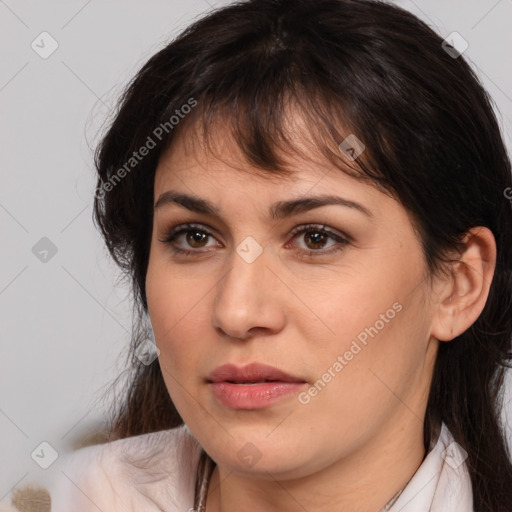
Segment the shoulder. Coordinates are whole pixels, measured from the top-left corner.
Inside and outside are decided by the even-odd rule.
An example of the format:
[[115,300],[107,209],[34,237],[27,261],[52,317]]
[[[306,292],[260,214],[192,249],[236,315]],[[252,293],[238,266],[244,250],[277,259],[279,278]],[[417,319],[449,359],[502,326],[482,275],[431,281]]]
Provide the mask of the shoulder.
[[187,510],[192,506],[195,481],[195,472],[201,449],[185,425],[173,429],[117,440],[112,442],[80,449],[64,458],[49,489],[52,503],[51,512],[69,512],[71,503],[74,512],[85,512],[103,510],[111,512],[120,511],[143,510],[147,511],[174,510],[168,506],[174,504],[176,510]]

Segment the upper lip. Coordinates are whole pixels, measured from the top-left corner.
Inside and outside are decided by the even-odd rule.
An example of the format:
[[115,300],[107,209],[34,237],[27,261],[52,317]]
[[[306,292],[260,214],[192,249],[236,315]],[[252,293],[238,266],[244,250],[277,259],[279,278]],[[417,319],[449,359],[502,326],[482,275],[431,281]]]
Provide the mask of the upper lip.
[[218,367],[210,373],[207,379],[211,382],[222,382],[226,381],[237,382],[257,382],[266,381],[299,382],[305,382],[302,379],[292,376],[277,368],[263,364],[257,363],[253,363],[240,367],[233,364],[225,364]]

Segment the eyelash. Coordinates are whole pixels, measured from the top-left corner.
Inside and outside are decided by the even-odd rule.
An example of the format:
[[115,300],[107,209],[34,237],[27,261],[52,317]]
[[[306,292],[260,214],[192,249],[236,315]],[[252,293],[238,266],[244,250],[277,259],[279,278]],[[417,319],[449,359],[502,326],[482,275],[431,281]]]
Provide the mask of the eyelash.
[[[309,250],[299,249],[300,258],[304,256],[304,252],[306,257],[326,256],[341,251],[350,243],[348,236],[343,237],[325,229],[325,225],[309,224],[294,229],[291,233],[294,239],[300,235],[309,232],[319,233],[324,235],[339,243],[329,250]],[[203,233],[210,237],[215,236],[207,230],[202,225],[194,224],[183,224],[172,229],[163,239],[159,239],[159,241],[169,246],[175,253],[187,256],[199,256],[205,252],[204,250],[186,250],[176,247],[172,243],[178,236],[184,233],[188,233],[193,231]]]

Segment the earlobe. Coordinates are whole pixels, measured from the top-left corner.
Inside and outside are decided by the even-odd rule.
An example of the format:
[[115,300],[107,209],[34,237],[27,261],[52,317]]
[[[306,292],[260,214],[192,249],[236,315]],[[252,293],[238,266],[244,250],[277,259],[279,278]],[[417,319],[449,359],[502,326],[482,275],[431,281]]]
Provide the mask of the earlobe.
[[470,229],[463,240],[465,247],[462,253],[451,269],[451,275],[442,279],[440,286],[440,292],[437,297],[431,332],[432,336],[441,341],[449,341],[463,333],[477,320],[485,306],[488,296],[496,265],[496,244],[493,234],[488,228],[480,226]]

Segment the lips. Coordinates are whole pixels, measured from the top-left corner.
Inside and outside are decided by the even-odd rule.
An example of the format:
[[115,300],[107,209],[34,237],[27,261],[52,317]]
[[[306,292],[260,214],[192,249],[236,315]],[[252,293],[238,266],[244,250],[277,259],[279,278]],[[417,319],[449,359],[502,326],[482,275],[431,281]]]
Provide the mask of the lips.
[[274,406],[295,394],[306,385],[305,381],[274,367],[257,363],[253,363],[242,367],[231,364],[222,365],[211,372],[207,379],[209,388],[219,404],[229,409],[242,410],[254,410],[268,408]]
[[246,384],[270,382],[278,382],[301,383],[305,382],[303,379],[290,375],[279,369],[274,367],[258,363],[252,363],[242,367],[231,364],[227,364],[220,366],[210,373],[206,380],[213,383],[228,382],[238,384]]

